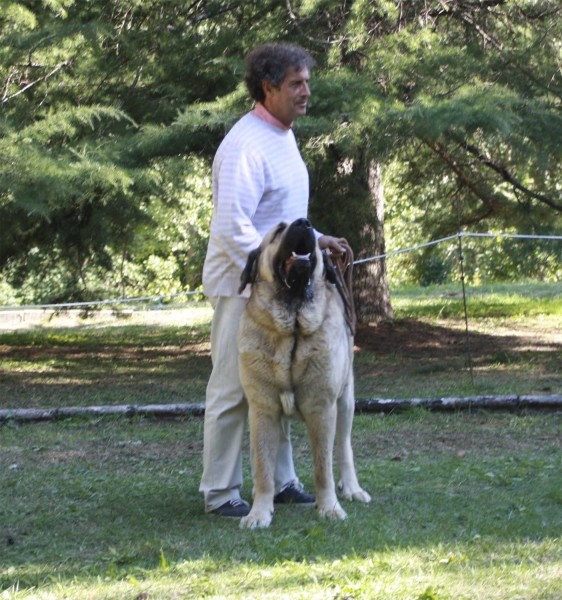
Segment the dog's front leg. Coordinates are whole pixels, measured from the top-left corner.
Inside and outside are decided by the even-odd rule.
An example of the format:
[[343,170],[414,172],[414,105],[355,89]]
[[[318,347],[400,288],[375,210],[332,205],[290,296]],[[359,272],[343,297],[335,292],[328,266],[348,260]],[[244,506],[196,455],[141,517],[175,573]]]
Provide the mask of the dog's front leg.
[[350,375],[347,386],[338,402],[337,435],[336,454],[339,467],[340,476],[340,480],[338,484],[338,489],[345,500],[353,500],[367,503],[371,501],[371,497],[366,491],[362,489],[358,481],[355,469],[353,453],[351,442],[351,434],[355,403],[354,396],[353,377]]
[[314,463],[314,474],[317,510],[320,516],[336,519],[344,519],[348,516],[337,500],[333,472],[333,451],[335,434],[336,406],[334,404],[308,412],[305,406],[300,408],[309,433]]
[[280,413],[253,405],[250,401],[249,414],[254,476],[255,492],[253,503],[250,513],[241,519],[240,528],[265,528],[270,526],[274,510],[273,500],[274,496],[274,474],[275,464],[279,443],[279,428]]

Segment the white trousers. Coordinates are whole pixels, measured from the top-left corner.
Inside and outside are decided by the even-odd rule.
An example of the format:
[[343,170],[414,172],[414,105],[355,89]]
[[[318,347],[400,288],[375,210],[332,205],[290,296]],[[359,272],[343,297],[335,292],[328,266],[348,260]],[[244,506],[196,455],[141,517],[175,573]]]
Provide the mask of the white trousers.
[[[237,335],[239,321],[247,302],[246,298],[234,297],[220,297],[212,299],[215,310],[212,321],[211,342],[212,372],[207,386],[204,425],[203,473],[199,489],[204,495],[206,512],[210,512],[228,501],[240,498],[240,490],[243,482],[242,471],[242,447],[248,412],[248,407],[239,378]],[[292,483],[298,483],[294,468],[290,438],[290,420],[282,418],[278,453],[275,474],[275,489],[277,493]]]

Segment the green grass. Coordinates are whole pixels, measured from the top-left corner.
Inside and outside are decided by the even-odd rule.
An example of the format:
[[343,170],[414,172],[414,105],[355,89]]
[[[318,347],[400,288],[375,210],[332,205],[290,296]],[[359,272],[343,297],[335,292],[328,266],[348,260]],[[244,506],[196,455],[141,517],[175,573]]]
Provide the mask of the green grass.
[[[356,417],[354,443],[359,479],[374,498],[370,506],[343,502],[350,518],[344,522],[321,521],[313,508],[278,507],[271,529],[260,531],[239,530],[237,522],[205,515],[198,487],[201,469],[202,419],[159,421],[141,418],[77,420],[31,425],[5,424],[0,430],[0,599],[78,599],[278,598],[389,599],[557,599],[562,597],[562,415],[553,412],[433,414],[419,409],[396,415]],[[308,489],[312,487],[310,450],[302,423],[293,426],[294,453],[298,471]],[[251,483],[246,466],[244,496],[250,497]]]
[[[236,522],[205,516],[198,486],[201,473],[202,419],[168,420],[101,418],[26,425],[9,422],[0,427],[0,599],[135,599],[225,598],[230,599],[293,598],[442,600],[447,599],[557,599],[562,597],[562,421],[560,412],[431,414],[421,409],[401,414],[355,418],[354,443],[359,478],[374,500],[369,506],[344,503],[350,518],[342,524],[320,520],[313,509],[279,508],[269,531],[240,530]],[[562,286],[553,284],[468,289],[470,336],[475,380],[472,386],[468,370],[462,299],[455,286],[394,290],[395,321],[364,328],[355,339],[356,396],[409,397],[503,393],[562,393]],[[83,321],[70,315],[4,328],[0,334],[0,407],[202,402],[210,369],[209,342],[211,310],[205,303],[181,310],[136,313],[126,319],[101,314]],[[295,463],[308,489],[312,487],[310,448],[302,425],[293,426]],[[251,484],[246,459],[244,497],[251,497]]]
[[[396,314],[395,321],[364,328],[356,336],[355,370],[357,397],[397,398],[490,394],[562,394],[562,284],[513,284],[468,288],[470,343],[474,383],[470,376],[463,304],[459,286],[438,286],[392,290],[392,299]],[[105,314],[83,319],[67,314],[35,322],[24,321],[0,330],[0,406],[9,408],[90,405],[203,402],[211,366],[209,340],[212,311],[208,304],[202,302],[183,309],[160,311],[140,311],[127,318],[117,318]]]
[[[534,317],[541,316],[562,317],[562,283],[523,283],[519,284],[492,284],[475,287],[466,286],[467,312],[471,320]],[[462,287],[459,283],[424,287],[405,287],[391,292],[392,303],[396,313],[403,318],[443,318],[464,319],[464,304],[462,294]]]

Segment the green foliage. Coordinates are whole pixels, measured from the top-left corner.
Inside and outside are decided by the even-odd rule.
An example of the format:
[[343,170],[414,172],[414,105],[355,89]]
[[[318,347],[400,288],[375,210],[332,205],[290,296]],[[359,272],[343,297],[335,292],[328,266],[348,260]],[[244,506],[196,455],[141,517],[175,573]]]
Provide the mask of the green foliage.
[[[55,1],[26,8],[11,3],[0,18],[0,28],[5,35],[0,50],[0,78],[4,83],[0,129],[0,217],[2,228],[0,243],[0,268],[21,301],[85,300],[97,297],[115,297],[128,290],[144,294],[191,289],[198,287],[209,218],[209,182],[200,156],[178,161],[177,157],[198,150],[187,128],[173,127],[162,137],[162,123],[170,124],[186,102],[204,100],[226,91],[219,80],[238,82],[236,61],[217,59],[223,44],[232,43],[232,34],[220,33],[211,20],[226,8],[216,1],[189,8],[179,1],[150,7],[138,2],[132,11],[116,2],[79,4]],[[204,40],[208,54],[199,50]],[[169,166],[160,157],[171,157]]]
[[[388,247],[395,248],[455,233],[459,225],[473,231],[510,231],[522,233],[561,233],[562,225],[561,144],[562,132],[559,48],[562,31],[559,9],[546,0],[488,2],[375,0],[296,0],[287,4],[272,0],[231,3],[222,0],[143,2],[50,0],[29,3],[3,2],[0,6],[0,271],[24,301],[111,297],[124,292],[191,289],[198,286],[210,209],[206,179],[211,158],[228,128],[250,105],[241,84],[244,54],[257,43],[273,39],[287,39],[307,46],[316,60],[309,116],[294,127],[311,173],[311,214],[319,230],[347,236],[357,252],[369,252],[361,230],[376,221],[367,172],[373,161],[382,163],[385,180]],[[484,253],[470,278],[513,277],[520,263],[525,276],[556,280],[559,253],[543,243],[521,253],[507,243]],[[395,281],[438,281],[453,271],[451,250],[434,247],[414,257],[402,258],[388,268]]]
[[191,291],[201,287],[201,274],[209,233],[210,214],[212,209],[210,167],[204,160],[194,157],[173,157],[168,160],[154,162],[152,167],[161,177],[160,196],[152,197],[146,208],[146,225],[137,230],[135,238],[129,246],[122,248],[120,256],[115,255],[114,264],[120,263],[120,270],[113,272],[113,287],[121,289],[123,296],[170,294],[187,290]]
[[[326,108],[332,111],[334,127],[328,140],[336,165],[345,157],[371,156],[384,162],[388,247],[395,249],[450,235],[458,230],[457,209],[460,205],[460,224],[472,231],[498,230],[507,232],[555,234],[562,232],[560,187],[561,137],[560,101],[561,90],[555,45],[560,38],[560,22],[549,3],[529,4],[499,3],[492,15],[474,5],[433,3],[369,2],[352,3],[337,62],[331,64],[326,78],[335,80],[349,69],[353,72],[344,84],[334,88],[335,100]],[[327,202],[325,196],[336,195],[341,230],[356,229],[363,221],[361,206],[369,198],[356,192],[363,176],[361,167],[349,176],[358,180],[355,185],[333,190],[328,183],[336,176],[334,162],[312,177],[319,182],[312,203],[320,214]],[[402,273],[400,280],[439,280],[451,270],[450,256],[433,247],[420,255],[398,260],[398,269],[390,262],[388,270],[396,283],[397,270]],[[544,244],[524,253],[524,274],[539,277],[556,277],[557,268],[543,264]],[[479,265],[482,272],[507,278],[514,277],[516,261],[498,252],[492,264]],[[349,112],[337,112],[336,105],[341,96]],[[550,264],[555,263],[560,254],[551,247]],[[338,136],[343,120],[348,135]]]
[[[387,250],[392,251],[448,236],[458,231],[458,216],[469,215],[472,222],[460,229],[471,232],[517,234],[560,235],[562,231],[562,216],[543,208],[533,207],[519,195],[504,187],[505,196],[511,203],[502,214],[479,221],[479,206],[467,206],[468,198],[458,186],[458,182],[422,147],[412,148],[401,161],[391,161],[385,172],[385,183],[387,198]],[[515,281],[521,278],[529,278],[541,281],[561,281],[562,248],[561,241],[509,239],[498,237],[494,238],[463,238],[464,267],[469,282]],[[387,267],[392,285],[410,282],[426,283],[460,279],[459,253],[457,239],[411,253],[398,255],[387,260]],[[420,190],[419,181],[423,178],[432,178]]]

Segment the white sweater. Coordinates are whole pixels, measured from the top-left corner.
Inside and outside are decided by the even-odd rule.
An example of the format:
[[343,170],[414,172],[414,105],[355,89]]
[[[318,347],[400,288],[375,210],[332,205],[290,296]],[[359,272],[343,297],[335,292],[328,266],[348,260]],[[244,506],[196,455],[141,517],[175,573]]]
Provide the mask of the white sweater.
[[[258,247],[266,233],[281,221],[291,222],[298,218],[307,216],[309,191],[308,173],[297,146],[293,131],[280,129],[248,113],[233,126],[219,147],[213,163],[213,187],[214,211],[211,223],[210,239],[203,271],[203,291],[208,297],[227,296],[238,296],[241,274],[250,252]],[[243,295],[250,295],[248,287]]]

